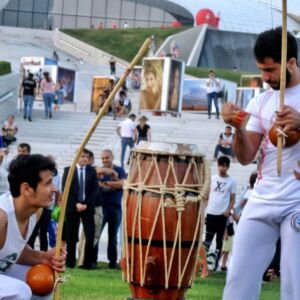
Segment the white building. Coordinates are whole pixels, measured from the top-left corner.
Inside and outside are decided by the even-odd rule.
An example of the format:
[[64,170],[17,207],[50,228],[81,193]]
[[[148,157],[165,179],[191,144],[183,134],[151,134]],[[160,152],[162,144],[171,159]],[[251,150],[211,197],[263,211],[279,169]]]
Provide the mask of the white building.
[[[219,26],[220,30],[256,33],[277,26],[281,24],[281,0],[171,0],[51,0],[0,0],[0,25],[47,29],[52,28],[86,28],[103,26],[111,29],[113,25],[123,29],[125,21],[130,28],[139,27],[152,27],[169,26],[176,21],[186,25],[195,25],[195,17],[198,11],[202,9],[209,9],[213,11],[215,15],[219,15],[220,19]],[[288,29],[292,31],[300,30],[300,15],[299,0],[288,0]]]

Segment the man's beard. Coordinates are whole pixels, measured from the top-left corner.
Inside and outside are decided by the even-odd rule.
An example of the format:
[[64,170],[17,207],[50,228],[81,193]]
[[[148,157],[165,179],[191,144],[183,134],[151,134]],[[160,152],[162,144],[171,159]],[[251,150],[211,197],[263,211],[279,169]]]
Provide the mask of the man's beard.
[[[280,90],[280,81],[278,81],[274,82],[270,81],[265,82],[267,83],[275,90]],[[288,70],[287,68],[286,71],[286,87],[285,85],[286,89],[289,85],[291,80],[291,74]]]

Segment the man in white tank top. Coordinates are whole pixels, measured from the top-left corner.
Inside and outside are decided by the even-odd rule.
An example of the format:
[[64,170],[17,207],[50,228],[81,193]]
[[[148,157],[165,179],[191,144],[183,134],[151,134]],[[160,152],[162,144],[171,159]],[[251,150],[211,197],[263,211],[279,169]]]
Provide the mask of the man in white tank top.
[[43,263],[48,265],[59,273],[64,271],[66,253],[63,248],[59,257],[55,257],[55,248],[45,252],[32,249],[27,243],[35,225],[41,214],[43,208],[47,208],[51,203],[52,199],[52,195],[56,190],[51,178],[56,172],[54,163],[49,159],[41,155],[36,154],[34,155],[19,155],[10,163],[8,179],[11,191],[4,194],[0,197],[0,299],[15,299],[19,300],[40,299],[50,299],[51,295],[43,297],[39,297],[32,295],[30,288],[25,282],[26,273],[30,266]]
[[261,33],[258,37],[254,47],[254,54],[263,79],[271,88],[250,101],[246,110],[250,113],[250,118],[246,128],[240,128],[235,121],[239,108],[229,102],[223,106],[222,115],[225,122],[236,127],[235,136],[233,147],[237,158],[241,164],[245,165],[252,162],[262,143],[262,157],[258,169],[258,177],[238,225],[234,239],[232,257],[229,264],[226,285],[224,291],[223,300],[255,300],[259,299],[263,273],[270,263],[275,252],[276,243],[279,237],[281,238],[281,286],[280,290],[281,300],[300,300],[300,287],[299,283],[300,271],[300,142],[290,147],[284,147],[282,151],[282,161],[281,176],[277,175],[277,148],[270,142],[269,133],[274,121],[286,133],[291,129],[300,130],[300,70],[297,63],[298,50],[296,38],[289,32],[287,38],[286,87],[284,94],[284,107],[280,110],[281,48],[281,27]]

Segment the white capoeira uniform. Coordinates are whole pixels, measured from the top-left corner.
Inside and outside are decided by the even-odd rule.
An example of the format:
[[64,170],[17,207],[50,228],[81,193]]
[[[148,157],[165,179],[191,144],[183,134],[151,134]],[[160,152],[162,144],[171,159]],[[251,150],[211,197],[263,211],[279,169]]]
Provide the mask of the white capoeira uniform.
[[33,296],[30,288],[26,283],[26,274],[30,266],[15,264],[20,256],[22,251],[26,245],[36,223],[36,214],[32,215],[29,220],[28,229],[25,239],[22,236],[19,229],[15,214],[15,210],[12,196],[7,192],[0,197],[0,209],[6,212],[7,216],[7,238],[3,246],[0,250],[0,299],[7,300],[18,300],[41,299],[50,299],[50,296],[42,297]]
[[[258,171],[258,177],[251,195],[243,212],[235,234],[232,256],[229,265],[226,284],[222,300],[255,300],[259,299],[263,273],[269,265],[273,257],[277,240],[281,236],[281,300],[300,300],[300,286],[299,282],[300,274],[300,182],[294,172],[300,172],[299,164],[300,156],[300,142],[289,148],[283,148],[282,159],[282,168],[281,177],[277,176],[277,149],[271,144],[268,135],[276,111],[279,111],[279,92],[270,89],[250,101],[246,110],[252,114],[247,125],[247,130],[263,134],[265,139],[262,146],[262,159]],[[300,112],[300,85],[285,90],[285,104],[293,107]]]

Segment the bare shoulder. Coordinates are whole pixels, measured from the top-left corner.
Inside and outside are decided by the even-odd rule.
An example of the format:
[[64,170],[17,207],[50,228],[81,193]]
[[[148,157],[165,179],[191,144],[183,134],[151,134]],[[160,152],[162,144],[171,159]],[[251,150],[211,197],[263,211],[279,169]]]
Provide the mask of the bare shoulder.
[[7,215],[5,211],[1,209],[0,210],[0,250],[3,246],[6,238],[7,224]]

